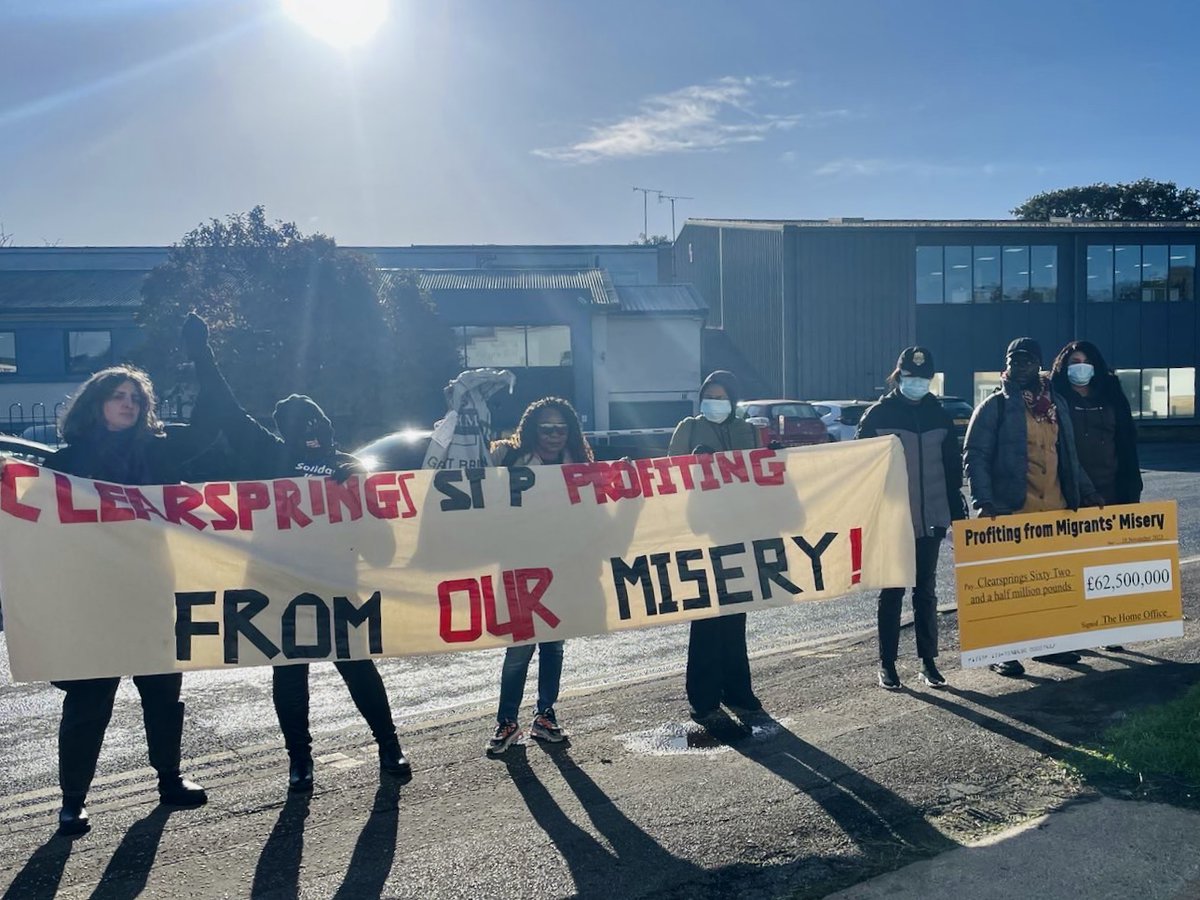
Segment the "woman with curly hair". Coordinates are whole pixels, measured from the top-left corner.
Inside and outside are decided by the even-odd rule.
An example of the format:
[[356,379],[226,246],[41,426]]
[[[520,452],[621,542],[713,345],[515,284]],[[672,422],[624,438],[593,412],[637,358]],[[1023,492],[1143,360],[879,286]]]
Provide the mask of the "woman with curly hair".
[[[212,444],[215,434],[187,426],[162,426],[155,413],[155,390],[148,375],[132,366],[115,366],[96,373],[81,386],[67,408],[59,428],[66,445],[46,459],[45,467],[71,475],[123,485],[152,485],[176,483],[187,479],[188,467]],[[90,828],[85,800],[96,770],[104,735],[111,717],[120,678],[114,677],[54,682],[65,693],[58,737],[59,777],[62,796],[58,831],[65,835],[83,834]],[[159,797],[164,804],[188,807],[202,806],[207,800],[205,790],[180,775],[184,704],[180,701],[181,673],[134,676],[133,680],[141,697],[150,763],[157,772]],[[103,603],[103,596],[88,599]]]
[[[564,641],[551,641],[507,648],[501,676],[501,686],[496,729],[486,748],[489,755],[501,755],[522,734],[517,719],[531,659],[536,645],[539,655],[538,698],[530,733],[536,739],[560,743],[565,737],[554,710],[560,688]],[[511,438],[493,443],[491,450],[494,465],[509,467],[556,465],[594,461],[593,452],[583,434],[578,416],[569,401],[555,397],[547,397],[530,404],[523,413],[515,433]]]

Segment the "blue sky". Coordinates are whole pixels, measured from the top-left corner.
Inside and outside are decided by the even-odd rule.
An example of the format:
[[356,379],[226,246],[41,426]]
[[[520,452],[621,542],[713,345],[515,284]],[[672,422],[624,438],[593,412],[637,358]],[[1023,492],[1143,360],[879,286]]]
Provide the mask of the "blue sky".
[[[1199,186],[1200,4],[1189,2],[858,0],[763,2],[541,2],[465,0],[445,4],[391,0],[387,20],[369,41],[344,51],[328,44],[285,14],[276,0],[0,0],[0,221],[17,244],[160,244],[173,242],[202,220],[264,204],[269,215],[353,244],[626,242],[643,230],[640,185],[696,199],[679,203],[677,217],[865,217],[1004,218],[1010,208],[1040,189],[1150,177]],[[650,232],[669,232],[669,207],[650,196]]]

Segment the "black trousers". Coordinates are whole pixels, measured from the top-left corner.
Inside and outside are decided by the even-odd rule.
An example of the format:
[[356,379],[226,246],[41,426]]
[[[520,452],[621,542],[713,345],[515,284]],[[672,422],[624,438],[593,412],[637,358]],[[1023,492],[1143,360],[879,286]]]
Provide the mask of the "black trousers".
[[686,675],[686,691],[690,706],[701,713],[716,707],[723,701],[747,705],[753,696],[746,640],[746,614],[733,614],[691,622]]
[[[911,590],[917,653],[922,660],[938,656],[938,638],[936,584],[936,571],[940,546],[946,530],[938,528],[932,536],[916,538],[916,584]],[[898,653],[901,611],[905,588],[884,588],[879,596],[877,617],[880,661],[886,663],[894,663]]]
[[[288,753],[293,757],[307,757],[311,752],[311,734],[309,730],[309,688],[307,663],[273,667],[273,700]],[[374,663],[370,660],[336,661],[335,666],[345,682],[355,705],[367,723],[376,741],[382,744],[397,737],[385,688]]]
[[[64,797],[84,801],[94,777],[106,729],[112,714],[119,677],[53,682],[65,692],[58,744],[60,786]],[[161,779],[169,779],[179,774],[184,710],[180,697],[182,673],[136,676],[132,679],[141,696],[149,760]]]

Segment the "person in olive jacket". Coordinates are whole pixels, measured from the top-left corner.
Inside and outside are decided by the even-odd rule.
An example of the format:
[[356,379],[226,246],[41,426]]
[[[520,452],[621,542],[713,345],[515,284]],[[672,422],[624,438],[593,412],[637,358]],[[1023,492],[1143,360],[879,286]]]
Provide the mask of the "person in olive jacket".
[[[962,493],[962,465],[952,419],[929,389],[935,371],[932,353],[922,346],[904,349],[889,380],[894,388],[867,411],[859,422],[856,438],[897,435],[904,448],[908,474],[909,496],[916,544],[916,576],[912,597],[917,652],[923,664],[918,677],[928,686],[943,687],[946,682],[936,665],[938,641],[936,574],[940,546],[951,522],[968,518]],[[896,668],[904,588],[892,587],[881,590],[877,613],[880,665],[878,684],[893,691],[902,686]]]
[[[746,638],[746,615],[742,613],[697,620],[691,622],[686,677],[686,689],[692,716],[701,719],[714,713],[722,702],[735,710],[746,713],[759,712],[763,706],[752,690]],[[734,414],[739,392],[737,379],[730,371],[718,370],[711,373],[702,385],[700,393],[700,415],[682,420],[677,426],[670,441],[668,452],[672,456],[756,448],[760,446],[758,430]]]

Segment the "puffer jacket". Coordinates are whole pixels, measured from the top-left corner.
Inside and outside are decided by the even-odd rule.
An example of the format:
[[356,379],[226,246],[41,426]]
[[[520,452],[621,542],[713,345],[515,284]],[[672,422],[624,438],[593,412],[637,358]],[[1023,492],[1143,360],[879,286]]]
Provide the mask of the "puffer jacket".
[[915,536],[931,537],[936,529],[948,527],[952,521],[965,519],[967,515],[961,492],[962,465],[952,420],[935,396],[929,395],[913,404],[893,389],[863,414],[856,433],[857,438],[896,435],[903,445],[908,473],[909,496]]
[[742,419],[732,414],[722,423],[713,423],[701,415],[683,419],[677,426],[671,437],[668,454],[674,456],[691,454],[697,447],[705,447],[715,451],[724,451],[742,449],[755,449],[760,446],[758,430]]
[[[978,510],[989,504],[1001,515],[1019,511],[1025,504],[1027,488],[1027,441],[1026,407],[1021,390],[1004,379],[1001,387],[976,408],[969,423],[964,446],[964,461],[973,507]],[[1058,433],[1056,442],[1060,487],[1070,509],[1078,509],[1084,500],[1095,493],[1092,483],[1079,464],[1069,406],[1065,399],[1050,387],[1057,412]]]

